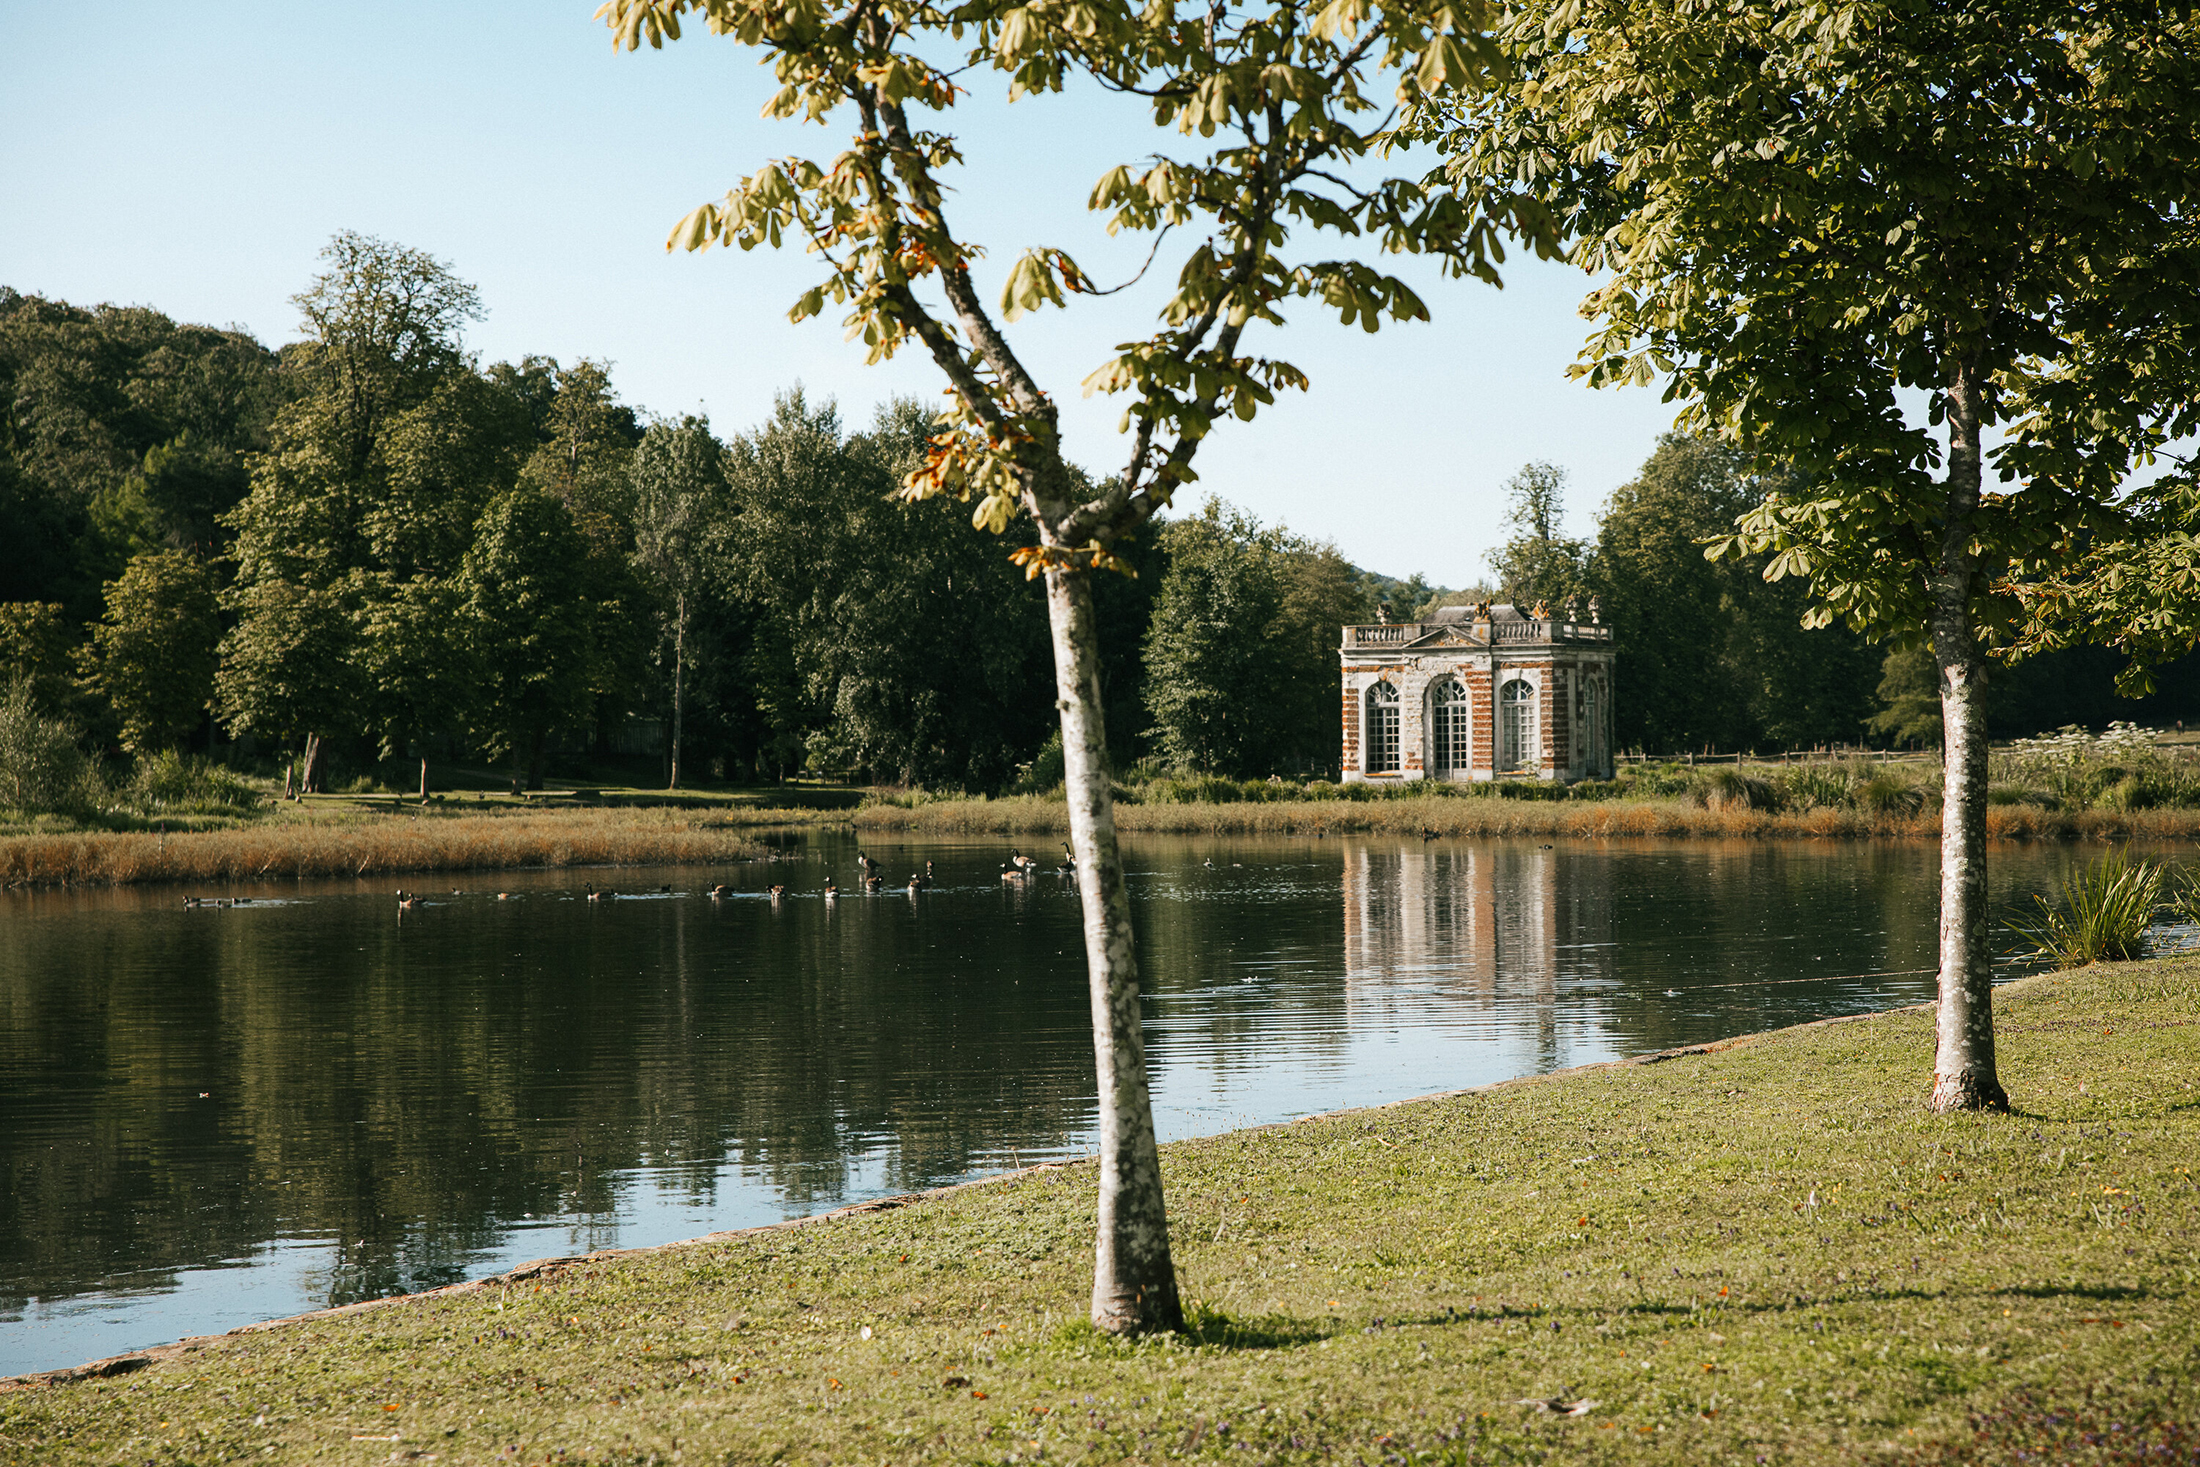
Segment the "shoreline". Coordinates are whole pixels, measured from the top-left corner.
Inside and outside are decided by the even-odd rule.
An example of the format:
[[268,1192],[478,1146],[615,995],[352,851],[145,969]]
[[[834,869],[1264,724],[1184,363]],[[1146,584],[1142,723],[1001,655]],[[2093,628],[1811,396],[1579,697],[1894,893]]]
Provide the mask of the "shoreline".
[[[77,1365],[0,1378],[0,1394],[131,1374],[161,1361],[179,1358],[222,1340],[535,1280],[556,1272],[592,1264],[650,1256],[886,1213],[1044,1174],[1092,1167],[1094,1157],[1048,1162],[913,1192],[895,1194],[799,1217],[632,1248],[597,1249],[584,1254],[550,1255],[522,1262],[498,1273],[411,1293],[390,1295],[248,1323],[228,1330],[130,1350]],[[1473,1096],[1609,1070],[1647,1066],[1724,1052],[1758,1041],[1828,1026],[1853,1024],[1936,1007],[1929,1003],[1835,1016],[1617,1059],[1600,1061],[1486,1083],[1241,1127],[1190,1140],[1218,1141]],[[1997,997],[2051,974],[2034,974],[1996,987]]]
[[2014,1114],[1928,1114],[1932,1006],[1880,1010],[1173,1143],[1161,1151],[1186,1327],[1177,1335],[1117,1341],[1086,1324],[1097,1169],[1072,1160],[657,1248],[541,1258],[485,1279],[241,1328],[12,1381],[0,1394],[0,1442],[43,1467],[234,1460],[619,1462],[929,1460],[1324,1464],[1340,1461],[1937,1462],[2188,1460],[2200,1445],[2200,1280],[2190,1268],[2200,1228],[2200,961],[2186,957],[2040,975],[1996,990],[2002,1073]]
[[[766,850],[752,837],[759,832],[832,828],[863,834],[952,837],[1058,834],[1068,830],[1067,805],[1044,797],[1003,797],[827,811],[801,808],[629,806],[544,810],[405,809],[387,813],[350,807],[219,830],[38,833],[0,837],[0,890],[509,870],[692,864],[758,859]],[[1195,804],[1117,804],[1116,823],[1120,833],[1323,839],[1335,836],[1453,839],[1508,838],[1863,841],[1939,839],[1938,809],[1906,815],[1823,809],[1800,814],[1741,809],[1710,810],[1675,800],[1592,802],[1431,796],[1387,799]],[[2052,812],[2033,806],[1995,806],[1988,813],[1988,839],[2000,843],[2133,841],[2161,845],[2200,842],[2200,810]]]

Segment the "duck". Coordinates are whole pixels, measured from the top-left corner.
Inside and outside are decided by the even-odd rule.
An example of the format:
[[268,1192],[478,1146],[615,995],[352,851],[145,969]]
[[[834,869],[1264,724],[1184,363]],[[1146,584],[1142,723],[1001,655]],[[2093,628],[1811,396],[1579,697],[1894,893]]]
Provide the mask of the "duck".
[[1009,864],[1004,864],[1001,870],[1001,879],[1005,882],[1016,882],[1026,874],[1020,867]]
[[1432,841],[1440,838],[1439,833],[1432,827],[1424,826],[1420,833],[1423,841]]
[[908,890],[913,893],[923,890],[928,884],[926,880],[922,875],[913,873],[908,880]]
[[599,890],[593,887],[592,883],[584,883],[584,893],[586,901],[597,902],[609,897],[615,897],[616,893],[608,890]]
[[418,894],[399,889],[396,894],[397,898],[397,903],[400,909],[412,909],[420,905],[421,899]]
[[1215,864],[1210,857],[1203,860],[1202,866],[1206,869],[1211,870],[1215,869]]
[[211,904],[207,899],[200,897],[187,895],[182,898],[182,904],[185,909],[192,909],[207,906]]
[[1076,869],[1077,863],[1073,849],[1069,842],[1065,841],[1061,843],[1064,853],[1064,861],[1061,870],[1072,872]]
[[834,899],[838,893],[837,885],[833,878],[828,877],[824,886],[823,895],[828,900]]
[[506,892],[500,892],[496,894],[496,900],[501,901],[506,901],[510,900],[510,895]]
[[708,889],[707,894],[712,900],[722,900],[733,895],[735,891],[727,884],[718,884]]
[[865,878],[869,878],[877,874],[879,863],[866,854],[859,852],[857,859],[859,870]]
[[874,893],[883,889],[884,877],[876,875],[867,875],[864,880],[865,891]]
[[924,875],[928,884],[934,879],[934,862],[928,859],[925,863],[924,870]]
[[1029,872],[1035,870],[1040,863],[1034,858],[1025,856],[1012,848],[1010,862],[1019,872]]
[[774,884],[768,888],[768,894],[773,901],[779,901],[785,894],[787,889],[784,884]]

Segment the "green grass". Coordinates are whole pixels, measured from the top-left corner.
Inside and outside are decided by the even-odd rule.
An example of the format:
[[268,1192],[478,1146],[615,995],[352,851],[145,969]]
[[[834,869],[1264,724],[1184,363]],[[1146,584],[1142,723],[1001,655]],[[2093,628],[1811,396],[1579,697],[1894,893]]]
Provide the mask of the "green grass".
[[[583,1263],[535,1276],[217,1340],[129,1375],[0,1394],[0,1457],[36,1463],[386,1462],[716,1463],[773,1461],[1664,1462],[2014,1461],[2020,1449],[2060,1461],[2193,1460],[2200,1417],[2200,960],[2165,960],[2034,978],[2001,993],[2002,1075],[2019,1109],[2011,1116],[1926,1114],[1931,1024],[1920,1010],[1781,1032],[1650,1065],[1617,1066],[1173,1146],[1164,1153],[1178,1257],[1196,1325],[1190,1337],[1118,1344],[1082,1323],[1093,1194],[1089,1168],[1051,1170],[870,1215]],[[1574,1418],[1519,1403],[1595,1401]]]

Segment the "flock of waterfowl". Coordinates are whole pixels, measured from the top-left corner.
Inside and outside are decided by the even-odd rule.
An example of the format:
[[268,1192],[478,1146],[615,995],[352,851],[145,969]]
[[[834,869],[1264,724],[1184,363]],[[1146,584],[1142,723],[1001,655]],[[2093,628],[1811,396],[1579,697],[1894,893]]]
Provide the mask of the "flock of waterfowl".
[[[1043,873],[1046,869],[1041,861],[1012,848],[999,873],[1004,882],[1021,882]],[[861,889],[868,893],[882,892],[887,884],[879,861],[860,851],[857,857]],[[185,896],[181,904],[188,909],[245,906],[254,902],[250,897],[211,897]],[[934,862],[927,860],[921,873],[912,873],[905,884],[912,895],[934,885]],[[623,893],[611,888],[599,888],[585,881],[581,898],[592,903],[619,898]],[[1051,875],[1074,879],[1077,867],[1073,850],[1065,840],[1063,862],[1051,868]],[[424,894],[400,887],[395,894],[399,910],[414,910],[425,903]],[[721,883],[707,888],[705,894],[715,902],[740,895],[734,887]],[[840,890],[835,879],[827,877],[821,894],[829,900],[837,897]],[[776,903],[788,894],[788,886],[774,883],[765,892]],[[671,885],[660,885],[655,895],[671,894]],[[510,892],[496,892],[497,901],[511,900]],[[464,895],[461,889],[452,890],[452,897]]]

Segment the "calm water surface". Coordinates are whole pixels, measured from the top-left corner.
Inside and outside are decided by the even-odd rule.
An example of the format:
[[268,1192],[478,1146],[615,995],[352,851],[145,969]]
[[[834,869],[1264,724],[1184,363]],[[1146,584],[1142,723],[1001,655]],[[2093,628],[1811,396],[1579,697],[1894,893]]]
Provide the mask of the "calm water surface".
[[[810,834],[737,868],[535,873],[420,880],[444,896],[400,914],[387,881],[258,886],[246,908],[183,910],[172,888],[0,896],[0,1375],[57,1366],[267,1317],[482,1275],[543,1254],[648,1244],[787,1217],[1089,1149],[1093,1071],[1075,889],[1054,875],[1004,888],[1001,842],[871,845],[895,879],[934,860],[934,890],[821,898],[825,877],[856,883],[853,838]],[[1147,1042],[1161,1133],[1175,1138],[1487,1081],[1930,997],[1937,851],[1929,845],[1142,839],[1126,849],[1147,992]],[[2001,847],[1992,858],[1997,909],[2046,887],[2078,853]],[[588,875],[622,889],[615,902],[582,900]],[[715,903],[702,893],[722,880],[741,894]]]

